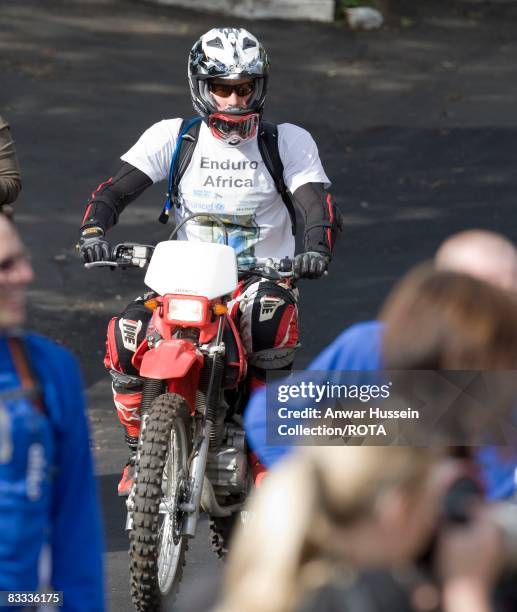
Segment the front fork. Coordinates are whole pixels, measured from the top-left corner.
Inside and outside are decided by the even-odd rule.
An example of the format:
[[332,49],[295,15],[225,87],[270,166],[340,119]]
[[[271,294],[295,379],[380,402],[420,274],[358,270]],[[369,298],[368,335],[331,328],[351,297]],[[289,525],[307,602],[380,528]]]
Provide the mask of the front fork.
[[199,445],[198,450],[194,449],[194,454],[189,472],[190,474],[190,490],[189,501],[181,504],[180,509],[184,514],[182,533],[188,537],[194,537],[196,532],[198,518],[205,474],[209,447],[210,435],[213,423],[209,420],[202,417],[196,420],[196,434],[195,439],[199,440]]

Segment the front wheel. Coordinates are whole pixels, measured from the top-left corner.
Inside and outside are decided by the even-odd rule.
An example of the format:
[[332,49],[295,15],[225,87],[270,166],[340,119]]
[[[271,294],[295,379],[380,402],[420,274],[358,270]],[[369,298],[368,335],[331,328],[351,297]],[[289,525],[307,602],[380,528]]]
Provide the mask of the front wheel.
[[188,405],[182,397],[173,393],[165,393],[155,399],[144,419],[137,455],[133,518],[133,528],[130,533],[130,562],[131,592],[134,605],[138,612],[148,612],[161,610],[163,601],[172,601],[177,593],[182,574],[188,542],[181,532],[183,515],[179,508],[180,504],[188,499],[188,461],[191,445]]

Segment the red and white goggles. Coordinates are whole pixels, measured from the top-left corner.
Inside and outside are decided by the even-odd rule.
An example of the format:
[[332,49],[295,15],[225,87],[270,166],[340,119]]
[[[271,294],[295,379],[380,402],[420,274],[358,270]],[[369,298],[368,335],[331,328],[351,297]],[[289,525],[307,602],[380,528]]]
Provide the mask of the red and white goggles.
[[208,124],[213,136],[231,145],[236,146],[245,141],[249,140],[255,136],[259,125],[259,113],[251,113],[243,115],[226,114],[221,112],[209,115]]

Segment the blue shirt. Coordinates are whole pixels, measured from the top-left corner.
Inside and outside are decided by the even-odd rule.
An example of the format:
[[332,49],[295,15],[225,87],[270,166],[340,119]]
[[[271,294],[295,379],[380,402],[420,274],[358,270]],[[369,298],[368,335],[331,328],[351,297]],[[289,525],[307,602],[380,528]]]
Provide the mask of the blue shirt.
[[[381,355],[383,324],[377,320],[353,325],[342,333],[310,363],[307,369],[314,371],[363,371],[382,370]],[[514,476],[517,465],[516,455],[505,457],[500,448],[488,446],[477,450],[476,459],[481,469],[486,489],[488,499],[493,500],[507,498],[514,494],[516,488]],[[245,428],[250,446],[265,466],[269,468],[278,460],[292,450],[293,446],[273,446],[267,444],[266,391],[264,387],[253,394],[245,412]]]
[[76,360],[67,350],[40,336],[27,333],[25,341],[30,360],[42,392],[44,411],[38,411],[32,401],[25,397],[9,399],[7,393],[21,387],[4,335],[0,337],[0,393],[4,394],[0,409],[0,590],[37,590],[40,585],[38,562],[43,546],[48,545],[51,555],[50,585],[54,590],[63,591],[64,605],[61,609],[68,612],[101,612],[105,609],[103,583],[103,548],[101,522],[91,456],[81,379]]

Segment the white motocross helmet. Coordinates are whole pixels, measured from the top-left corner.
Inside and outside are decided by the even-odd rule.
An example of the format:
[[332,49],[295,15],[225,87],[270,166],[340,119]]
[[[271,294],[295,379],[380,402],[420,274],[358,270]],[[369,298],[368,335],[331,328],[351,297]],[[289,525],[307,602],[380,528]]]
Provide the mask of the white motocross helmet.
[[[243,28],[214,28],[202,36],[194,45],[189,55],[188,66],[188,75],[192,101],[195,109],[209,126],[214,136],[234,146],[255,137],[266,95],[269,66],[266,52],[257,38]],[[247,77],[253,78],[254,88],[247,102],[246,108],[234,107],[219,110],[211,93],[209,84],[211,79],[222,79],[230,82]]]

